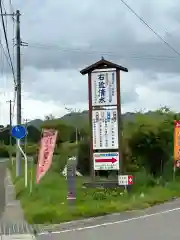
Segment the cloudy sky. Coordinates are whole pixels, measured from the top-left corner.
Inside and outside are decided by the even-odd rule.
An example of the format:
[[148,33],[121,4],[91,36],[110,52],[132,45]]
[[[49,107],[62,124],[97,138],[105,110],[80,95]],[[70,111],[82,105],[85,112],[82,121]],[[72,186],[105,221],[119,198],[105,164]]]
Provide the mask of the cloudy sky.
[[[106,1],[104,0],[87,0],[81,1],[65,0],[67,1],[47,0],[40,1],[34,0],[25,1],[19,0],[12,0],[13,7],[20,10],[22,14],[21,19],[21,31],[22,41],[28,42],[29,46],[22,48],[22,93],[23,97],[22,110],[23,118],[33,119],[36,118],[44,118],[44,115],[52,114],[56,116],[61,116],[66,113],[65,106],[83,110],[87,108],[87,76],[81,76],[80,70],[90,64],[100,59],[102,55],[108,60],[113,61],[128,68],[129,73],[122,73],[121,81],[122,103],[123,112],[142,110],[155,109],[165,105],[177,111],[180,111],[180,56],[161,41],[119,0]],[[139,0],[125,0],[166,42],[167,42],[178,52],[180,52],[180,6],[178,0],[153,0],[149,1]],[[9,70],[5,67],[0,66],[0,92],[1,98],[0,105],[0,122],[4,124],[8,122],[8,105],[6,101],[13,97],[13,80]],[[8,34],[9,44],[12,44],[12,21],[8,20]],[[9,0],[3,0],[7,10],[9,9]],[[5,58],[3,63],[5,66]]]

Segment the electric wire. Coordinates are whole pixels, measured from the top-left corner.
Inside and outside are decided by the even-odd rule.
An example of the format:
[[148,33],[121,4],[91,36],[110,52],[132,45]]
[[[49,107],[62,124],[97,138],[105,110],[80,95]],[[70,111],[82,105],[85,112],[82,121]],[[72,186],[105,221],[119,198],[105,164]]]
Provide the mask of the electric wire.
[[16,102],[17,94],[17,90],[15,86],[14,93],[13,103],[12,112],[12,121],[14,118],[15,110]]
[[12,61],[10,52],[9,47],[9,45],[7,37],[7,33],[5,27],[4,19],[3,14],[2,4],[2,0],[0,0],[0,10],[2,23],[4,35],[7,49],[9,60],[13,76],[14,84],[16,85],[15,73]]
[[[0,1],[0,6],[2,21],[2,25],[5,38],[7,50],[7,55],[6,52],[2,42],[2,35],[0,37],[1,56],[1,73],[3,77],[5,73],[4,70],[4,66],[5,68],[4,61],[6,57],[7,62],[10,67],[12,71],[14,83],[15,84],[14,89],[14,95],[13,106],[12,117],[14,116],[14,112],[16,101],[16,83],[15,79],[14,70],[13,63],[14,65],[14,59],[12,64],[12,62],[10,53],[9,46],[7,39],[8,24],[7,19],[6,10],[3,1]],[[13,37],[15,34],[15,21],[13,17]],[[9,128],[4,128],[0,130],[1,133]],[[6,86],[4,86],[5,92],[4,90],[4,95],[5,97],[6,90]],[[14,57],[14,43],[13,45],[13,59]],[[5,80],[7,83],[7,76],[6,74],[6,80]],[[3,11],[4,9],[4,13],[3,15]],[[0,33],[2,34],[2,32]]]
[[119,0],[136,16],[139,20],[140,20],[142,24],[143,24],[152,32],[153,32],[156,37],[159,38],[160,42],[161,41],[170,49],[176,54],[180,56],[180,52],[179,52],[170,44],[158,33],[140,16],[126,1],[122,0]]
[[8,55],[7,55],[1,40],[0,41],[0,46],[6,59],[9,66],[11,69],[11,65],[9,61]]
[[[78,48],[64,48],[57,45],[52,45],[36,43],[28,43],[28,47],[33,48],[45,50],[58,50],[64,52],[77,53],[81,52],[88,55],[99,54],[100,52],[94,49],[89,49],[89,50]],[[151,54],[142,55],[135,53],[134,53],[127,55],[119,54],[112,51],[103,51],[105,52],[101,52],[101,55],[111,56],[115,56],[123,58],[138,59],[143,59],[162,60],[175,60],[180,59],[176,56],[160,55],[149,55]]]
[[[139,15],[138,14],[126,1],[122,0],[120,0],[136,17],[140,20],[142,24],[143,24],[161,41],[170,49],[177,55],[180,56],[180,52],[179,52],[170,44],[158,33]],[[62,51],[69,51],[76,52],[74,51],[86,52],[87,54],[91,54],[98,53],[97,51],[89,50],[90,52],[85,51],[87,50],[77,49],[72,49],[62,48],[58,46],[54,45],[50,45],[36,44],[30,44],[29,42],[28,46],[32,48],[39,48],[46,49],[46,50],[55,48],[56,49]],[[149,59],[153,59],[158,60],[159,57],[161,61],[162,60],[176,59],[174,57],[170,56],[139,56],[133,55],[135,56],[131,56],[131,58]],[[117,54],[110,52],[104,52],[105,55],[117,55]]]

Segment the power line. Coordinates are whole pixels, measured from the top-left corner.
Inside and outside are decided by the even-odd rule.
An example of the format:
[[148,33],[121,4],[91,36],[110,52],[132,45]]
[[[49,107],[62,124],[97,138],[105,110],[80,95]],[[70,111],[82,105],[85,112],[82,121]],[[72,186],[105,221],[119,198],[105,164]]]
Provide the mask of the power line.
[[13,65],[10,52],[9,47],[7,36],[7,34],[4,21],[3,14],[2,4],[2,0],[0,0],[0,8],[2,23],[4,35],[7,49],[9,59],[12,72],[13,76],[14,83],[16,86],[15,74]]
[[1,40],[0,41],[0,46],[7,61],[7,62],[10,67],[11,69],[11,67],[8,56],[7,55]]
[[152,32],[169,48],[175,53],[180,56],[180,53],[171,45],[165,40],[164,40],[162,36],[155,31],[143,18],[135,12],[129,4],[123,0],[119,0],[136,16],[151,32]]
[[[1,52],[1,76],[5,75],[4,74],[4,55],[2,50]],[[0,43],[1,41],[1,35],[0,37]]]
[[96,50],[92,49],[91,50],[87,50],[79,48],[64,48],[57,45],[52,45],[36,43],[34,44],[28,43],[28,47],[33,48],[35,48],[45,50],[56,50],[64,52],[81,52],[84,54],[92,55],[95,54],[99,54],[109,56],[118,56],[123,58],[127,58],[144,59],[162,60],[175,60],[180,59],[175,56],[161,55],[142,55],[134,53],[133,54],[125,55],[120,55],[114,52],[110,51],[100,52]]
[[15,110],[16,102],[17,93],[17,89],[15,86],[14,93],[13,103],[12,112],[12,119],[14,119]]

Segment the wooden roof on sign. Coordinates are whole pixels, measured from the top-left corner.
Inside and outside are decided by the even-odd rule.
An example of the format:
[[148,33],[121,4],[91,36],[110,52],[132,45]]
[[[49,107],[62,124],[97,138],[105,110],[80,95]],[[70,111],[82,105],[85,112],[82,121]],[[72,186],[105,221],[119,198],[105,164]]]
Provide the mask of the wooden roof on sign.
[[128,69],[124,67],[119,65],[106,60],[102,57],[102,59],[95,63],[85,68],[80,71],[81,74],[84,75],[97,69],[112,68],[113,68],[126,72],[128,72]]

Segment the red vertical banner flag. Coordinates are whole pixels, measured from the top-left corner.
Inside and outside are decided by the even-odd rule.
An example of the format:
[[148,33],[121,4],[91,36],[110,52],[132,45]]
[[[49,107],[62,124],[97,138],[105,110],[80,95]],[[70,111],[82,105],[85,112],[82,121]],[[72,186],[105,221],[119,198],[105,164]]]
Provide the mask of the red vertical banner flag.
[[174,120],[174,166],[176,167],[180,167],[180,120],[176,120],[175,122]]
[[58,131],[57,131],[53,129],[44,129],[43,132],[40,144],[40,148],[39,152],[37,168],[36,173],[36,183],[38,184],[43,176],[44,176],[49,169],[52,163],[52,161],[54,150],[55,148]]

